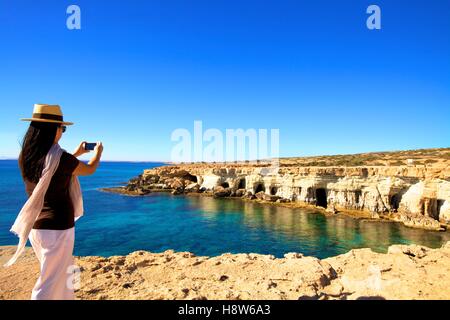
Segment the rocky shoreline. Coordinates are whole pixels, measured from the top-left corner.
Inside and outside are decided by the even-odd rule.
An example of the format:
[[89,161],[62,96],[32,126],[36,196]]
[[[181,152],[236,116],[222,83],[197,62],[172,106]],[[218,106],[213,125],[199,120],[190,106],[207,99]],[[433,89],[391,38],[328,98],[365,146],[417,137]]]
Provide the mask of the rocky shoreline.
[[[80,286],[76,291],[76,298],[85,300],[174,299],[198,300],[203,299],[248,300],[253,299],[308,299],[331,300],[378,299],[450,299],[450,242],[435,250],[415,245],[391,245],[386,254],[373,252],[369,249],[356,249],[335,257],[320,260],[314,257],[306,257],[299,253],[288,253],[282,258],[251,253],[232,254],[227,253],[214,257],[197,256],[188,252],[175,252],[171,250],[160,253],[137,251],[124,256],[113,256],[108,258],[91,256],[76,258],[76,263],[81,269]],[[0,269],[0,300],[21,299],[29,299],[31,290],[38,276],[39,267],[38,262],[31,248],[27,248],[24,254],[14,266]],[[2,246],[0,250],[0,263],[3,264],[14,252],[15,246]]]
[[448,166],[438,167],[419,167],[397,166],[381,167],[377,166],[351,167],[311,167],[281,166],[274,171],[267,170],[267,165],[223,164],[185,164],[164,166],[146,170],[139,176],[131,179],[126,186],[102,190],[135,196],[143,196],[153,192],[169,192],[174,195],[200,195],[221,198],[240,198],[244,200],[293,207],[313,208],[327,214],[344,214],[357,217],[400,222],[409,227],[440,231],[450,229],[450,171]]

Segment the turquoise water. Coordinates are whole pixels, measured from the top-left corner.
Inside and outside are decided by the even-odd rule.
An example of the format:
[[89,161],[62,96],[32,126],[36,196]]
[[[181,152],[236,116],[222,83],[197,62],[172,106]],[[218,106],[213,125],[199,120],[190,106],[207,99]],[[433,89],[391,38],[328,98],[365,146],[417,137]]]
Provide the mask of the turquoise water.
[[[342,216],[329,217],[299,209],[286,208],[241,201],[237,199],[218,199],[190,196],[176,196],[155,193],[144,197],[130,197],[102,192],[97,188],[114,186],[125,183],[128,179],[141,173],[143,169],[160,165],[152,163],[125,163],[103,162],[94,177],[81,177],[85,207],[85,215],[77,222],[75,255],[95,255],[106,256],[127,254],[136,250],[145,250],[160,252],[169,249],[180,251],[190,251],[198,255],[214,256],[227,252],[250,252],[274,255],[280,257],[287,252],[300,252],[322,258],[344,253],[353,248],[369,247],[378,252],[385,252],[389,245],[415,243],[437,248],[450,239],[450,232],[441,233],[408,228],[396,223],[386,223],[358,220]],[[17,239],[8,231],[25,200],[25,194],[16,161],[0,161],[0,200],[3,205],[0,208],[0,245],[11,245],[17,243]]]

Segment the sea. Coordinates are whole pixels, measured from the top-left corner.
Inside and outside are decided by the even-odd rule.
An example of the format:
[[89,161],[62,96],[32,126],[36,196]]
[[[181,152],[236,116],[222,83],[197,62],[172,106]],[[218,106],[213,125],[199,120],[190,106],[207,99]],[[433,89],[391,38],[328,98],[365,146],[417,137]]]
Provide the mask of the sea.
[[[219,199],[197,196],[172,195],[168,193],[152,193],[146,196],[134,197],[105,192],[101,188],[125,185],[129,179],[140,174],[145,169],[165,165],[162,163],[126,162],[102,162],[95,174],[87,177],[80,177],[84,202],[84,216],[77,221],[74,254],[78,256],[103,256],[124,255],[139,250],[162,252],[170,249],[176,251],[188,251],[201,256],[216,256],[225,253],[250,253],[269,254],[280,257],[289,252],[297,252],[320,258],[325,258],[344,253],[357,248],[369,248],[377,252],[386,252],[389,246],[395,244],[416,244],[436,248],[450,240],[450,232],[439,232],[408,228],[398,223],[373,221],[339,215],[328,217],[315,210],[266,205],[234,199]],[[26,199],[24,187],[16,160],[0,160],[0,245],[17,245],[18,239],[9,230]]]

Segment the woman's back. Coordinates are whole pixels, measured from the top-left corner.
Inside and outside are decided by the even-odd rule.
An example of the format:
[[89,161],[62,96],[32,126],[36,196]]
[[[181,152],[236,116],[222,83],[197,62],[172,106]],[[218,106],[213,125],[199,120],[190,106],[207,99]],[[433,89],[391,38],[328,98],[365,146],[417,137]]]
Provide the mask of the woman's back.
[[[40,214],[33,226],[34,229],[39,229],[62,230],[68,229],[74,226],[74,211],[72,201],[70,197],[69,187],[73,172],[79,163],[79,160],[71,154],[64,152],[61,157],[59,165],[54,175],[53,176],[44,198],[44,204]],[[28,181],[25,179],[24,181],[27,194],[30,196],[36,184]]]

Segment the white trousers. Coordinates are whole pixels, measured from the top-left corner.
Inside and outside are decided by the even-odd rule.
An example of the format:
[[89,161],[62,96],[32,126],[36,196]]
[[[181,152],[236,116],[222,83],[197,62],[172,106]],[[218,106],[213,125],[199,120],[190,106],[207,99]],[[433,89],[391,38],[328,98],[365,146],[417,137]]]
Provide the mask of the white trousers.
[[31,300],[74,300],[73,278],[74,262],[73,253],[75,234],[75,228],[73,227],[65,230],[32,229],[29,238],[35,253],[40,263],[40,275],[32,291]]

